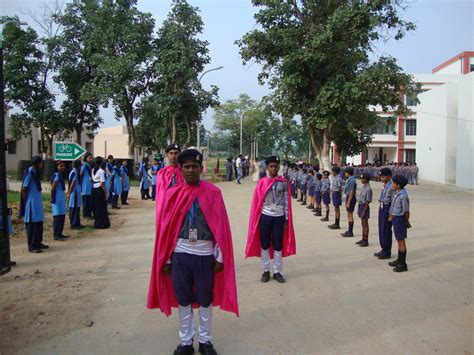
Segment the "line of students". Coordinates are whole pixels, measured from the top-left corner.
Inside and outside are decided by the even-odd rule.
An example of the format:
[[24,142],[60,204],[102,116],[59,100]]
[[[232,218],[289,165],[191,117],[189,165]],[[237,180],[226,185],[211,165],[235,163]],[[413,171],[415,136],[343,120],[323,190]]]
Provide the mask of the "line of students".
[[[372,201],[372,189],[369,183],[373,177],[369,172],[364,172],[358,176],[362,184],[361,190],[357,191],[357,184],[353,166],[348,166],[343,170],[338,166],[333,166],[331,173],[325,169],[321,174],[311,167],[291,165],[288,170],[288,177],[291,182],[291,188],[292,196],[297,199],[303,205],[307,205],[307,193],[311,199],[307,208],[314,212],[315,216],[322,216],[323,204],[325,208],[325,215],[320,220],[324,222],[329,222],[330,204],[334,206],[335,223],[328,225],[328,228],[334,230],[340,229],[340,206],[344,205],[347,214],[348,228],[341,236],[345,238],[354,237],[354,213],[358,204],[357,215],[360,219],[362,228],[362,238],[355,243],[361,247],[369,247],[369,231],[370,205]],[[392,176],[392,169],[385,167],[378,169],[379,179],[383,185],[382,191],[378,201],[380,204],[378,214],[378,231],[381,250],[373,255],[382,260],[391,259],[392,239],[392,229],[398,244],[398,259],[389,263],[395,272],[403,272],[408,270],[406,262],[406,246],[407,230],[410,226],[409,198],[405,187],[409,182],[405,176],[399,175]]]
[[[53,235],[55,241],[65,241],[68,237],[63,234],[67,210],[69,207],[69,216],[70,228],[74,230],[83,228],[80,217],[80,210],[83,209],[83,218],[94,219],[94,228],[103,229],[111,227],[107,208],[109,195],[112,208],[118,208],[118,199],[120,195],[122,205],[127,205],[128,192],[130,188],[129,175],[127,167],[128,161],[114,161],[112,156],[109,156],[107,165],[101,157],[93,158],[90,153],[85,153],[82,166],[80,160],[74,161],[68,179],[68,190],[66,194],[66,183],[63,175],[65,170],[65,163],[61,161],[56,162],[56,171],[51,178],[51,210],[53,218]],[[42,197],[41,177],[42,157],[34,156],[29,167],[23,175],[21,188],[20,215],[24,219],[29,251],[33,253],[41,253],[50,246],[43,244],[43,233],[44,211]]]

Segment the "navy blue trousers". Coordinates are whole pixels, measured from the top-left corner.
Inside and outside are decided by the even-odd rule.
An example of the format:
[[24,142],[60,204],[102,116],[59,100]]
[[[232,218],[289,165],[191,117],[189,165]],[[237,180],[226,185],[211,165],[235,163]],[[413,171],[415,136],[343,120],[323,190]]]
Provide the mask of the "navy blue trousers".
[[40,222],[33,222],[25,223],[25,226],[27,237],[28,246],[29,250],[36,249],[40,249],[40,244],[42,243],[43,239],[43,223],[42,221]]
[[126,204],[127,202],[129,191],[123,191],[121,195],[121,201],[122,205]]
[[61,237],[63,234],[64,227],[65,221],[65,215],[56,215],[58,216],[53,216],[53,233],[54,237]]
[[151,194],[152,200],[155,200],[156,196],[156,185],[152,185],[152,196]]
[[383,205],[383,208],[379,208],[378,220],[379,238],[380,245],[384,256],[391,256],[392,242],[392,234],[391,223],[388,221],[390,205]]
[[69,213],[70,227],[74,229],[80,226],[80,207],[70,207],[69,209]]
[[118,203],[119,195],[112,195],[111,198],[111,206],[113,207],[117,207]]
[[201,256],[183,253],[173,253],[171,259],[171,273],[174,292],[179,305],[183,306],[187,306],[194,303],[204,307],[208,307],[212,304],[213,298],[214,276],[213,268],[215,259],[213,255],[207,256]]
[[83,217],[87,218],[92,217],[92,214],[94,209],[94,205],[93,198],[92,194],[90,195],[83,195],[82,198],[83,213]]
[[284,225],[286,219],[285,216],[273,217],[262,214],[260,218],[260,230],[261,248],[265,250],[269,249],[270,245],[272,245],[275,251],[281,251],[283,247],[283,243]]

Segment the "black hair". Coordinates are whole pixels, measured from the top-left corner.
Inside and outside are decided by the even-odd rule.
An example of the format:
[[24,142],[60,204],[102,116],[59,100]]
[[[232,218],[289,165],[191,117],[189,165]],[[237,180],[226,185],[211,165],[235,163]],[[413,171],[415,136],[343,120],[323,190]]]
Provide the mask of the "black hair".
[[86,152],[83,158],[83,161],[86,162],[88,157],[93,155],[89,152]]
[[101,167],[102,169],[103,162],[103,158],[99,156],[97,156],[94,161],[93,173],[95,174]]
[[112,155],[108,155],[107,159],[114,159],[114,157]]
[[42,157],[41,157],[37,155],[36,155],[32,157],[31,161],[31,165],[34,165],[42,162],[43,161]]
[[80,159],[76,159],[76,161],[75,159],[72,165],[73,165],[73,168],[79,169],[81,167],[81,163]]

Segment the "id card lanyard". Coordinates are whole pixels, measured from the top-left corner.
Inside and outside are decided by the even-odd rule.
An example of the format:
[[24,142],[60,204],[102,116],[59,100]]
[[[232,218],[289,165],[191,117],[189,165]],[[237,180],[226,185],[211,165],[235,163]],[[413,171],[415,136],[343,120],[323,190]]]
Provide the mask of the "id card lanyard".
[[278,185],[278,181],[272,185],[272,202],[273,202],[271,207],[271,211],[274,212],[276,211],[276,189]]
[[193,203],[188,213],[189,217],[189,242],[194,243],[198,241],[198,237],[196,225],[196,214],[197,198]]

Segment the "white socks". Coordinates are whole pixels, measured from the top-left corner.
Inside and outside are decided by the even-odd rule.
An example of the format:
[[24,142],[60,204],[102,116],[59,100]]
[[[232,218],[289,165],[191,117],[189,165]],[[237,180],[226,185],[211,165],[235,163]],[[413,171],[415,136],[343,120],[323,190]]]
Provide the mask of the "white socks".
[[[269,272],[270,270],[270,254],[269,249],[266,250],[262,249],[261,252],[261,263],[262,271],[265,272]],[[274,258],[273,265],[274,273],[280,273],[282,270],[282,252],[280,251],[274,251]]]
[[[181,343],[184,346],[193,344],[193,338],[195,334],[195,331],[192,305],[186,306],[181,306],[181,304],[178,308],[179,320],[179,335]],[[212,304],[208,307],[200,307],[198,312],[199,316],[199,343],[206,343],[211,341],[212,315]]]

